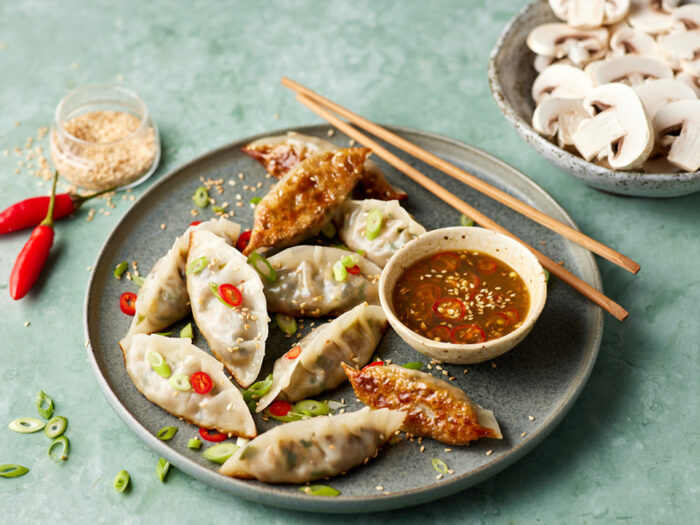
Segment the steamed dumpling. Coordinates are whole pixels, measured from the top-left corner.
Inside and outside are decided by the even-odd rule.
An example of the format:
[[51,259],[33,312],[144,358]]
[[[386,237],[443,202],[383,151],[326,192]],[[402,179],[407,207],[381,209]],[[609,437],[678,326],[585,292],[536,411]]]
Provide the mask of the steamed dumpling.
[[228,476],[249,479],[256,478],[267,483],[301,483],[340,474],[374,456],[378,450],[400,427],[405,417],[405,412],[386,409],[372,410],[366,409],[337,416],[323,416],[284,424],[267,431],[245,445],[223,464],[219,472]]
[[[400,205],[397,200],[387,201],[370,199],[366,200],[355,200],[347,199],[334,221],[338,229],[338,235],[348,247],[355,251],[363,251],[366,258],[383,268],[391,256],[408,242],[425,233],[426,229],[413,219]],[[378,210],[382,216],[382,222],[378,235],[372,240],[368,240],[366,233],[367,217],[372,210]]]
[[[260,277],[241,253],[222,238],[208,231],[195,230],[191,233],[187,263],[188,272],[186,278],[193,316],[199,329],[207,341],[215,357],[220,360],[241,386],[247,387],[255,380],[259,372],[265,352],[265,343],[268,333],[266,302]],[[234,307],[224,303],[218,296],[218,286],[227,283],[234,286],[241,292],[242,304]]]
[[[321,325],[302,339],[292,350],[278,359],[275,363],[273,371],[273,384],[269,392],[261,398],[257,406],[257,412],[261,411],[277,398],[292,402],[315,396],[323,391],[333,389],[347,379],[341,363],[360,368],[369,361],[387,325],[387,319],[381,307],[364,303],[347,312],[336,319]],[[295,350],[298,345],[301,350],[298,355]]]
[[408,414],[400,429],[414,435],[428,437],[452,445],[466,445],[471,441],[484,437],[502,439],[501,431],[492,411],[484,409],[475,403],[460,389],[427,373],[394,365],[386,366],[373,366],[360,371],[342,364],[358,399],[372,408],[388,408],[402,411]]
[[[168,412],[195,425],[228,434],[251,438],[257,434],[254,422],[240,392],[226,376],[221,364],[207,353],[193,345],[189,338],[170,338],[158,335],[137,334],[123,339],[120,343],[128,373],[137,389],[149,400]],[[188,377],[201,371],[209,375],[213,384],[212,390],[206,394],[199,394],[192,390],[185,391],[177,390],[170,384],[170,378],[181,373]],[[169,368],[170,372],[167,377],[159,376],[146,358],[150,351],[160,354]]]
[[362,303],[379,304],[377,283],[382,270],[364,257],[357,256],[359,270],[358,274],[349,273],[343,281],[336,281],[332,266],[350,253],[338,248],[320,246],[302,245],[284,250],[268,259],[278,275],[275,283],[265,282],[265,292],[269,311],[283,313],[294,316],[308,316],[315,317],[341,314]]
[[168,252],[156,262],[146,277],[138,293],[135,305],[135,315],[128,334],[160,332],[189,314],[190,309],[185,280],[185,269],[190,233],[195,230],[204,230],[212,232],[231,244],[235,244],[240,232],[240,225],[224,219],[213,219],[188,228],[184,234],[178,237]]

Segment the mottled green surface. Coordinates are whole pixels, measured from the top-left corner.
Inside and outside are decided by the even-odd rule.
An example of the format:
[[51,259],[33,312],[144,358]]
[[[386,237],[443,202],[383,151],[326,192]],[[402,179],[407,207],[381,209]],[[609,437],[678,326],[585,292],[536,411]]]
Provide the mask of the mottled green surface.
[[[474,144],[516,166],[542,185],[569,211],[584,231],[640,261],[643,268],[637,278],[604,262],[600,264],[606,292],[630,310],[630,318],[622,325],[608,316],[600,356],[587,388],[563,424],[528,457],[486,482],[466,492],[426,506],[375,516],[362,516],[362,521],[498,523],[689,522],[697,520],[700,440],[699,360],[700,246],[700,194],[671,200],[647,200],[610,196],[582,186],[539,158],[505,122],[491,99],[486,78],[487,56],[503,25],[523,5],[521,1],[389,2],[241,2],[225,7],[196,1],[186,8],[167,2],[45,2],[0,2],[0,126],[0,151],[23,145],[39,126],[48,125],[55,105],[68,90],[89,83],[118,79],[141,93],[163,132],[164,162],[155,177],[215,146],[260,131],[317,122],[277,81],[286,74],[321,91],[374,120],[430,130]],[[32,472],[18,479],[0,479],[1,521],[24,523],[49,520],[135,523],[148,520],[177,522],[296,523],[356,522],[356,517],[315,516],[256,505],[219,492],[173,470],[163,486],[154,475],[157,458],[126,429],[102,397],[85,356],[82,313],[88,266],[130,201],[120,201],[109,217],[98,214],[92,223],[80,217],[60,224],[49,270],[29,297],[16,304],[0,283],[0,442],[0,463],[24,463]],[[46,458],[47,439],[42,434],[20,435],[7,430],[6,423],[20,415],[34,415],[34,394],[41,387],[56,399],[57,413],[68,416],[72,451],[68,463],[56,466]],[[18,157],[0,157],[0,206],[47,189],[24,171],[14,175]],[[27,235],[15,234],[0,243],[0,282],[7,283],[10,267]],[[131,473],[133,488],[126,494],[115,494],[111,480],[122,467]]]

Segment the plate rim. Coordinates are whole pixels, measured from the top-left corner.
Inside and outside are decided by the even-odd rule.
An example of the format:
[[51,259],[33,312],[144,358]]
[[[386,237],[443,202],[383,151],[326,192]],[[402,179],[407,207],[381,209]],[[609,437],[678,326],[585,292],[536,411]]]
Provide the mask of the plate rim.
[[[585,386],[597,359],[602,339],[604,319],[601,308],[593,310],[593,332],[588,334],[592,349],[587,363],[577,372],[562,395],[560,404],[536,431],[528,434],[527,438],[501,455],[495,463],[487,463],[460,476],[427,487],[393,492],[388,495],[340,496],[336,498],[312,498],[304,494],[295,494],[276,489],[275,485],[253,486],[247,481],[222,476],[215,470],[196,463],[169,446],[147,430],[122,402],[111,388],[100,367],[92,345],[89,309],[99,277],[95,269],[100,265],[118,231],[151,195],[160,190],[181,172],[259,138],[294,131],[301,133],[320,133],[334,128],[326,124],[313,124],[267,131],[230,142],[208,151],[172,169],[161,177],[138,198],[114,226],[98,252],[87,285],[83,308],[84,336],[89,343],[87,351],[90,364],[101,391],[108,403],[126,425],[148,447],[179,469],[194,478],[218,489],[249,500],[291,510],[330,513],[359,513],[383,511],[414,506],[449,496],[479,483],[505,469],[527,454],[545,439],[559,424],[570,410]],[[402,126],[385,125],[384,127],[400,134],[412,134],[443,143],[481,159],[515,175],[521,184],[536,193],[563,216],[563,222],[578,229],[572,218],[550,194],[523,173],[505,162],[482,150],[458,140],[435,133]],[[590,273],[590,285],[602,291],[601,274],[592,254],[584,249],[574,246],[580,265]]]

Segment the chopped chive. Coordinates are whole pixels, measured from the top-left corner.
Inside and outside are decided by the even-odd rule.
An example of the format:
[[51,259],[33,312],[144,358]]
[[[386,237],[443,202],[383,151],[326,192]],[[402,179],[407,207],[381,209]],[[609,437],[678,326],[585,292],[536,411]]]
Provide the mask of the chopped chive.
[[191,261],[186,270],[186,274],[189,275],[193,274],[197,274],[204,270],[208,264],[208,260],[206,256],[201,256]]
[[[61,436],[55,439],[50,445],[48,451],[48,456],[56,462],[64,461],[68,459],[69,445],[69,440],[65,435],[61,435]],[[60,454],[54,454],[53,451],[55,447],[61,447],[61,451]]]
[[371,241],[377,238],[381,229],[383,221],[383,215],[380,209],[372,209],[367,216],[365,234],[367,240]]
[[421,362],[410,362],[403,365],[404,368],[411,369],[419,370],[423,368],[423,363]]
[[326,415],[330,413],[330,409],[328,405],[324,402],[320,402],[312,399],[298,401],[294,406],[294,411],[308,416],[314,417],[319,416]]
[[169,471],[170,463],[161,457],[158,462],[156,470],[158,477],[163,483]]
[[344,245],[340,244],[335,244],[330,246],[333,248],[340,249],[347,251],[352,251],[350,248]]
[[42,390],[40,390],[37,395],[35,403],[38,411],[39,415],[48,420],[52,417],[54,409],[54,404],[52,399]]
[[331,497],[335,497],[340,495],[340,491],[329,486],[319,485],[308,486],[300,487],[299,490],[309,495],[316,496]]
[[550,279],[550,273],[547,269],[543,269],[543,270],[545,277],[545,282],[547,282],[548,283]]
[[128,262],[126,261],[121,261],[115,268],[113,274],[115,278],[120,279],[125,272],[128,268]]
[[474,221],[468,217],[464,214],[462,214],[460,218],[460,223],[461,225],[466,227],[470,227],[475,225]]
[[212,207],[212,211],[215,213],[220,214],[224,214],[226,211],[223,207],[216,205]]
[[298,328],[296,320],[294,317],[284,314],[279,313],[275,315],[275,321],[282,332],[290,336],[296,333]]
[[358,248],[357,252],[360,256],[364,257],[366,253],[365,250],[359,249]]
[[180,334],[179,333],[180,338],[188,338],[192,339],[193,337],[193,332],[192,323],[188,323],[185,327],[181,329]]
[[65,431],[67,427],[68,421],[66,417],[60,416],[55,416],[49,421],[44,429],[44,433],[51,439],[54,439],[62,435]]
[[331,239],[336,236],[337,230],[335,226],[332,222],[329,222],[322,227],[321,231],[323,235],[330,239]]
[[167,426],[162,428],[157,432],[156,437],[163,441],[167,441],[173,438],[178,431],[178,428],[173,426]]
[[11,422],[8,426],[9,429],[15,432],[20,433],[33,433],[43,429],[45,427],[45,423],[38,418],[30,417],[21,417]]
[[118,493],[124,492],[129,484],[130,478],[129,473],[125,470],[121,470],[116,476],[113,482],[113,486]]
[[152,350],[146,353],[146,358],[149,363],[154,371],[159,375],[164,378],[168,378],[171,374],[171,370],[169,366],[161,354]]
[[249,202],[254,205],[255,205],[259,204],[262,200],[262,198],[260,197],[252,197]]
[[438,473],[443,474],[447,474],[448,472],[448,467],[446,463],[442,460],[438,458],[433,458],[432,461],[432,465],[433,467]]
[[221,464],[223,463],[236,452],[239,448],[238,446],[232,443],[220,443],[212,446],[203,451],[202,456],[206,459]]
[[193,198],[194,202],[196,206],[203,209],[207,207],[209,203],[209,192],[205,186],[199,186],[196,190],[192,198]]
[[337,260],[334,264],[332,268],[335,281],[341,282],[346,280],[348,275],[347,267],[343,264],[342,260]]
[[169,378],[169,382],[172,388],[178,391],[187,391],[191,390],[191,385],[190,380],[188,376],[184,374],[176,374]]
[[187,443],[188,448],[192,449],[196,449],[195,450],[200,448],[202,444],[201,440],[197,438],[192,438],[188,440],[188,445]]
[[[247,262],[252,265],[255,270],[269,282],[273,283],[277,281],[277,275],[275,270],[266,258],[256,252],[254,252],[248,257]],[[264,269],[260,268],[259,262],[263,263]]]
[[135,273],[133,274],[132,275],[132,280],[139,288],[143,285],[144,281],[144,280],[141,276],[136,273]]
[[244,400],[252,412],[254,412],[256,407],[257,401],[265,395],[270,389],[273,383],[273,377],[270,373],[264,380],[256,382],[242,392]]
[[18,477],[23,475],[30,471],[29,469],[23,466],[14,464],[4,464],[0,466],[0,477],[9,478]]
[[152,335],[158,335],[162,336],[167,337],[171,336],[173,332],[171,331],[169,332],[156,332]]
[[359,257],[354,254],[350,254],[352,255],[347,255],[341,258],[341,261],[343,265],[347,268],[351,268],[357,265],[359,261]]

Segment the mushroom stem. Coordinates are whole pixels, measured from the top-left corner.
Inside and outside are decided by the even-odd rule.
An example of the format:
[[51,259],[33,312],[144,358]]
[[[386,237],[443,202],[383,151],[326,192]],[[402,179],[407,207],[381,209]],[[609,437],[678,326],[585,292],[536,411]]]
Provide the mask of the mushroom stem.
[[624,127],[620,124],[616,109],[612,108],[604,111],[592,118],[583,121],[573,135],[573,139],[577,148],[585,160],[589,161],[595,157],[602,158],[611,152],[611,144],[624,137],[626,132]]
[[700,127],[691,122],[685,122],[678,137],[674,141],[668,155],[668,161],[680,167],[689,172],[696,171],[700,165]]

